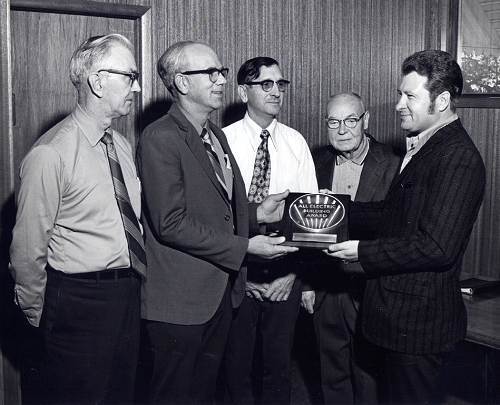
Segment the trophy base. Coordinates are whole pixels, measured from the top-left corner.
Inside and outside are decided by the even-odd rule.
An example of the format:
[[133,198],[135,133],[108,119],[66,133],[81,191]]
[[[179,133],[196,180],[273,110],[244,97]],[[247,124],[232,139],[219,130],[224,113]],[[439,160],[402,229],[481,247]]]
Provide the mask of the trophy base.
[[308,249],[316,249],[320,250],[327,249],[330,244],[331,246],[331,243],[318,242],[302,242],[286,241],[281,244],[283,245],[296,247]]
[[328,248],[329,245],[337,242],[337,234],[328,234],[306,233],[296,233],[296,232],[292,234],[292,240],[284,242],[285,245],[305,248],[322,249]]

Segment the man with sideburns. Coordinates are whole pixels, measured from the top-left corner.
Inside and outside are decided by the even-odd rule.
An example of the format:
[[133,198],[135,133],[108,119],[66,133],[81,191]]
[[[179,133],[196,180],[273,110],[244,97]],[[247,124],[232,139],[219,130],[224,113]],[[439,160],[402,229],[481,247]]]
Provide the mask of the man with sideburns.
[[207,44],[183,40],[170,46],[160,58],[157,65],[159,75],[173,99],[173,104],[167,114],[148,126],[142,134],[138,149],[138,166],[143,185],[146,249],[148,261],[148,276],[142,291],[142,312],[153,361],[150,401],[161,403],[209,403],[213,400],[217,376],[231,321],[232,308],[240,304],[244,295],[247,255],[254,255],[266,259],[278,258],[297,249],[280,245],[285,239],[259,235],[249,238],[249,227],[257,229],[260,223],[280,220],[287,192],[269,197],[260,203],[249,206],[240,172],[223,132],[209,120],[210,113],[221,108],[228,70],[222,65],[216,53]]
[[396,108],[400,115],[402,128],[407,131],[407,151],[398,175],[392,184],[385,199],[376,203],[354,203],[351,210],[350,233],[352,240],[332,245],[328,249],[328,255],[350,262],[360,261],[354,271],[368,278],[361,309],[363,336],[374,345],[381,359],[380,368],[384,375],[382,386],[385,401],[391,403],[433,403],[442,401],[442,375],[446,359],[466,334],[466,313],[459,286],[459,279],[463,256],[482,201],[485,185],[485,169],[483,160],[456,113],[456,103],[462,91],[463,81],[460,67],[450,54],[439,50],[424,50],[409,56],[402,64],[402,76]]

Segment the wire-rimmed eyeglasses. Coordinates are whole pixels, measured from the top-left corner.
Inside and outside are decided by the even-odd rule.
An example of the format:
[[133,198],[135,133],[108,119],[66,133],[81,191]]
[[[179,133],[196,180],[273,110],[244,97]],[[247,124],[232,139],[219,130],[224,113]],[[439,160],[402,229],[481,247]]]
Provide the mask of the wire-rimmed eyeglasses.
[[360,120],[363,118],[366,113],[366,111],[358,117],[349,117],[342,120],[340,120],[330,117],[325,117],[325,121],[326,121],[329,128],[332,129],[336,129],[340,128],[342,122],[348,128],[355,128]]

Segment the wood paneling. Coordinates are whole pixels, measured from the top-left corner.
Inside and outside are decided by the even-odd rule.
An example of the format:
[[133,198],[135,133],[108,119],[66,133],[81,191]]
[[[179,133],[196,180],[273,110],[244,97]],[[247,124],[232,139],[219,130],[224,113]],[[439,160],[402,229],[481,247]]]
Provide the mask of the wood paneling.
[[[142,72],[148,82],[151,103],[143,105],[147,112],[142,127],[164,113],[168,105],[167,94],[156,72],[156,61],[169,45],[177,41],[189,39],[207,42],[217,51],[223,64],[231,69],[227,87],[225,107],[212,116],[218,124],[227,124],[239,118],[241,113],[236,90],[236,73],[243,60],[259,55],[272,56],[280,62],[284,75],[292,81],[280,117],[281,121],[299,130],[306,138],[312,149],[327,142],[327,132],[323,120],[325,105],[330,94],[342,91],[357,91],[364,99],[371,112],[370,131],[378,140],[402,147],[404,139],[394,107],[396,102],[400,65],[404,58],[415,51],[430,48],[440,49],[451,41],[450,28],[454,27],[454,7],[458,0],[109,0],[101,3],[150,6],[152,58],[142,61]],[[472,235],[464,261],[464,270],[471,273],[500,277],[500,173],[500,109],[460,109],[459,114],[485,160],[487,171],[487,188],[484,203]],[[1,158],[0,193],[11,190],[8,160],[13,157],[9,152],[11,138],[6,130],[9,106],[4,96],[0,106],[2,135],[0,153]],[[6,18],[7,0],[0,0],[0,25],[1,53],[0,72],[6,68]],[[5,74],[1,74],[2,89],[6,89]]]

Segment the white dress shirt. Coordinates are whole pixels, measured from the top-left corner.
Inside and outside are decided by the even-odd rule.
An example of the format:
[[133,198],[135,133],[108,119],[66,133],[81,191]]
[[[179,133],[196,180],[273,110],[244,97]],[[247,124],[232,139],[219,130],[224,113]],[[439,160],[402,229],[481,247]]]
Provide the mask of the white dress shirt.
[[274,119],[267,128],[262,128],[249,117],[247,112],[244,118],[224,128],[225,133],[230,147],[241,172],[245,185],[247,194],[252,180],[256,153],[261,141],[260,135],[263,129],[267,129],[270,134],[268,145],[271,162],[271,178],[269,190],[270,194],[280,193],[288,189],[292,192],[314,193],[318,191],[314,163],[308,146],[303,136],[297,131],[281,123]]

